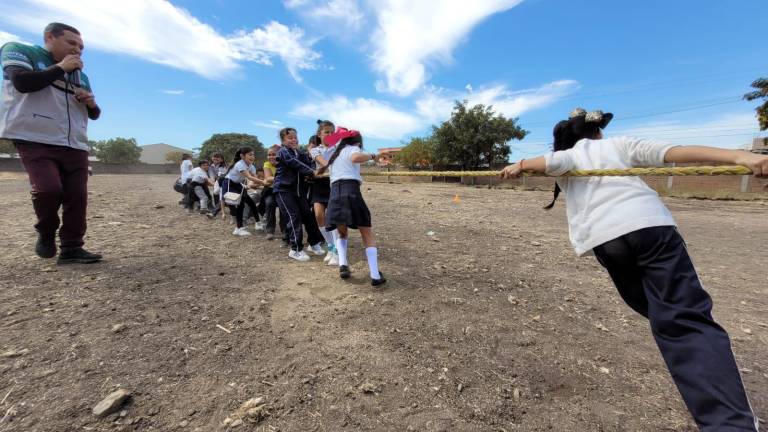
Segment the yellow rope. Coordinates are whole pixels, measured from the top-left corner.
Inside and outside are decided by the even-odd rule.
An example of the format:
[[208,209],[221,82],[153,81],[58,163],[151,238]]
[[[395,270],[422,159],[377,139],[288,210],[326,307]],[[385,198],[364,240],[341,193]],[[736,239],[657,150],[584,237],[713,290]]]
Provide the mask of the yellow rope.
[[[689,167],[669,167],[647,168],[613,169],[585,170],[576,170],[565,173],[561,177],[617,176],[687,176],[740,175],[749,175],[753,173],[749,168],[742,166],[691,166]],[[368,176],[396,176],[427,177],[496,177],[500,175],[500,171],[394,171],[390,172],[380,171],[378,172],[363,172],[362,174]],[[546,177],[546,174],[525,171],[522,175],[530,177]]]

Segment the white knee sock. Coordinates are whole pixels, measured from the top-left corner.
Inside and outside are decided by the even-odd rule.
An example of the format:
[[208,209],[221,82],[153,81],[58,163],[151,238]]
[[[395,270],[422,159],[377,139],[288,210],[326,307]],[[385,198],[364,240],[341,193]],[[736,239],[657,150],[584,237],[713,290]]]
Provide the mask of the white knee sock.
[[320,231],[325,241],[327,246],[333,245],[334,244],[334,240],[332,235],[327,231],[325,227],[320,227]]
[[373,279],[379,279],[381,278],[378,267],[377,251],[377,247],[369,247],[365,249],[369,268],[370,272],[370,277]]
[[329,232],[333,241],[334,249],[335,249],[337,242],[339,238],[338,231],[339,230],[335,229]]
[[339,237],[336,241],[337,252],[339,257],[339,266],[344,265],[344,266],[348,265],[347,252],[347,239]]

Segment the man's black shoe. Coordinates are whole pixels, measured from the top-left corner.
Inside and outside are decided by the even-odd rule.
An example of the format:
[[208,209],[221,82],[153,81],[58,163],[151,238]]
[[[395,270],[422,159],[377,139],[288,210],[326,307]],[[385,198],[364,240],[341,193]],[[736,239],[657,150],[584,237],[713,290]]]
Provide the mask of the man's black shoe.
[[372,279],[371,281],[371,285],[374,286],[379,286],[385,284],[387,280],[385,278],[383,273],[379,271],[380,277],[379,279]]
[[41,235],[39,235],[35,248],[35,252],[39,257],[44,258],[52,258],[56,255],[56,251],[55,238],[45,238]]
[[102,255],[89,252],[82,248],[62,250],[58,259],[57,264],[68,264],[79,263],[86,264],[98,262],[102,260]]
[[344,265],[339,266],[340,276],[343,279],[348,279],[351,275],[351,273],[348,266]]

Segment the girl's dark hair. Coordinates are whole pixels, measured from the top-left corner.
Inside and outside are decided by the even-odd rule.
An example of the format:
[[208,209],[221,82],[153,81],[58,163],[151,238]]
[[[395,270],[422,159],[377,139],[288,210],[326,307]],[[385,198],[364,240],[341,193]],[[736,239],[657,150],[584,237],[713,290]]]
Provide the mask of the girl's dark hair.
[[318,135],[312,135],[309,139],[309,145],[313,146],[317,146],[321,145],[321,140]]
[[182,161],[184,160],[191,159],[193,155],[184,153],[182,155]]
[[204,159],[198,161],[198,166],[202,166],[204,164],[209,164],[209,161]]
[[[599,123],[593,122],[586,122],[584,114],[570,119],[558,122],[553,130],[554,143],[553,148],[554,151],[563,151],[574,147],[576,143],[582,139],[596,139],[600,133],[600,128]],[[544,209],[549,210],[553,207],[561,191],[559,186],[556,182],[555,187],[553,200]]]
[[339,155],[342,150],[346,147],[352,145],[359,145],[362,150],[363,146],[363,140],[362,136],[358,134],[358,135],[342,139],[337,145],[335,150],[333,154],[328,161],[327,165],[322,167],[318,170],[318,174],[323,174],[335,161]]
[[335,124],[332,122],[328,120],[317,120],[317,125],[318,125],[316,133],[319,136],[323,128],[329,127],[333,130],[335,130]]
[[281,141],[291,132],[292,132],[296,133],[296,129],[291,127],[287,127],[282,129],[279,131],[279,137]]
[[252,148],[245,146],[247,147],[242,147],[240,148],[236,151],[232,165],[227,169],[227,175],[229,172],[234,166],[236,164],[242,159],[242,155],[249,154],[247,153],[254,152]]
[[221,164],[225,166],[226,167],[227,165],[223,155],[221,152],[214,152],[211,157],[214,158],[218,157],[221,161]]

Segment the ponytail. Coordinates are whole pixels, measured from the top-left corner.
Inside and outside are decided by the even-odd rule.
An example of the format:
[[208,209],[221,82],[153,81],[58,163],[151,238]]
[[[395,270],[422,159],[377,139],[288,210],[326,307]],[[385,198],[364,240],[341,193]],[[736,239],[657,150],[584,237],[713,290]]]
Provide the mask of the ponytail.
[[[577,142],[585,138],[593,139],[600,135],[601,127],[601,122],[587,121],[586,116],[586,111],[573,116],[568,120],[564,120],[557,123],[553,130],[553,135],[554,139],[553,148],[554,152],[567,150],[574,147]],[[555,182],[554,195],[552,201],[543,209],[548,210],[552,209],[561,192],[559,185]]]
[[360,148],[362,148],[363,141],[361,135],[357,135],[342,139],[337,146],[333,154],[328,161],[327,165],[321,167],[318,171],[319,175],[323,174],[335,161],[338,157],[343,149],[351,145],[359,145]]

